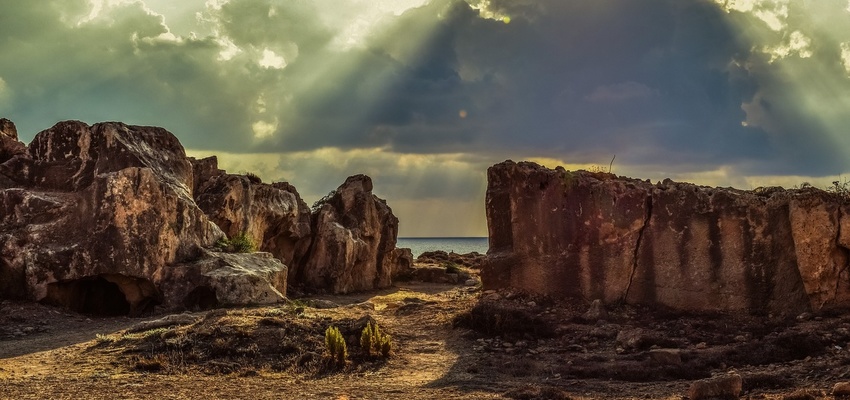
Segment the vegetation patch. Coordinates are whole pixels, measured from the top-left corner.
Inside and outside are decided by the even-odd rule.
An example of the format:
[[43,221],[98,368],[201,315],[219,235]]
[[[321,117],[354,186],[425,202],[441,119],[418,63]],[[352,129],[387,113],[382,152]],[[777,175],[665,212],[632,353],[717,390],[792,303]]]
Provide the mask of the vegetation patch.
[[347,338],[356,336],[373,318],[351,319],[310,318],[296,313],[293,306],[270,309],[242,310],[213,310],[200,321],[191,325],[169,328],[159,328],[142,332],[99,335],[93,348],[119,356],[118,364],[126,365],[129,370],[151,373],[179,374],[197,372],[208,374],[255,374],[261,371],[316,375],[352,368],[374,368],[369,358],[360,356],[350,359],[347,349],[354,343],[346,343]]
[[221,251],[232,253],[249,253],[257,251],[257,246],[253,238],[245,232],[242,232],[229,239],[225,237],[219,239],[214,246]]

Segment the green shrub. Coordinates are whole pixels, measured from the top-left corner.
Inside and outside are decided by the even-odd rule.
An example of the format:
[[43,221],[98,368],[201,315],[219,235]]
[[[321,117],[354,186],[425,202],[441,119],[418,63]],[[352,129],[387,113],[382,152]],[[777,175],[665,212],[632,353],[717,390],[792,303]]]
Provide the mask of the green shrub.
[[392,350],[392,341],[391,336],[383,333],[377,323],[373,324],[370,321],[361,333],[360,343],[361,347],[367,356],[375,356],[380,355],[388,358]]
[[456,264],[452,262],[449,262],[444,264],[446,271],[446,273],[453,274],[457,274],[461,273],[460,267]]
[[257,247],[252,238],[252,237],[245,232],[242,232],[229,239],[224,237],[220,238],[215,244],[214,246],[222,251],[232,253],[249,253],[257,251]]
[[345,340],[338,328],[331,326],[325,332],[325,343],[332,363],[341,367],[345,365],[347,356],[347,349]]

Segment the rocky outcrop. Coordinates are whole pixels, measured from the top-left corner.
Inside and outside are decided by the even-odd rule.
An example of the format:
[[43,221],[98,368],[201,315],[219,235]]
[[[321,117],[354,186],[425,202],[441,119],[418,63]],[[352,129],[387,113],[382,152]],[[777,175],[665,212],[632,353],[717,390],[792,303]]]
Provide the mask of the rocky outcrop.
[[393,277],[412,265],[412,256],[409,250],[395,248],[398,226],[398,221],[385,201],[372,194],[372,181],[367,175],[356,175],[349,178],[330,195],[321,201],[312,217],[314,235],[306,263],[290,278],[309,288],[341,293],[391,286]]
[[[293,186],[284,182],[266,184],[254,181],[243,175],[217,174],[200,184],[195,194],[196,203],[206,214],[215,223],[231,238],[239,234],[245,234],[254,239],[261,251],[269,252],[290,267],[290,272],[294,275],[297,271],[296,266],[302,265],[311,241],[311,211]],[[217,166],[210,169],[217,170]]]
[[512,287],[547,295],[666,306],[689,311],[725,310],[729,311],[790,313],[850,306],[850,271],[848,267],[848,234],[850,227],[850,209],[842,197],[816,189],[787,190],[772,188],[749,191],[704,187],[669,181],[658,183],[618,177],[610,174],[547,169],[533,163],[516,163],[508,161],[489,168],[486,206],[491,246],[481,275],[485,289]]
[[[212,287],[220,303],[247,303],[277,301],[285,296],[285,266],[275,259],[261,255],[249,255],[243,260],[203,250],[224,234],[194,202],[191,195],[194,184],[193,168],[178,140],[164,129],[111,123],[89,124],[68,120],[37,134],[25,153],[16,153],[0,165],[0,174],[7,179],[0,191],[0,292],[1,297],[25,298],[65,305],[79,311],[138,314],[153,304],[176,306],[184,303],[187,291],[163,291],[173,283],[175,266],[188,264],[198,278],[180,284]],[[258,292],[277,290],[276,296],[254,294],[241,298],[223,290],[226,281],[233,285],[251,285]],[[228,276],[207,265],[232,265]],[[3,149],[15,147],[6,145],[11,135],[3,133]]]
[[[345,292],[389,286],[394,276],[413,265],[410,250],[395,248],[398,221],[384,201],[371,194],[371,180],[363,175],[350,178],[314,215],[293,186],[284,182],[264,184],[254,175],[231,175],[218,168],[216,157],[198,159],[188,158],[176,137],[162,128],[133,126],[117,123],[101,123],[90,126],[80,121],[63,121],[36,135],[29,147],[18,141],[15,125],[6,119],[0,120],[0,298],[30,299],[66,306],[78,311],[112,314],[138,314],[158,303],[170,307],[206,308],[221,305],[256,304],[283,301],[290,275],[303,290]],[[264,253],[228,254],[213,250],[218,240],[239,235],[249,236]]]

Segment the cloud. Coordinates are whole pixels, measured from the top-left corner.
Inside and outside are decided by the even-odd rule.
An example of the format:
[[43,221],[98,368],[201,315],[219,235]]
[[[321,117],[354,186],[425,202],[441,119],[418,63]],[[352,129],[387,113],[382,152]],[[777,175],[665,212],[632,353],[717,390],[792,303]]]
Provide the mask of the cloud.
[[575,165],[606,164],[615,153],[621,170],[649,177],[671,175],[747,184],[750,176],[832,176],[850,170],[846,155],[850,140],[844,133],[850,122],[850,12],[847,1],[800,2],[785,0],[601,0],[590,2],[551,0],[427,0],[385,1],[347,0],[222,0],[205,2],[45,0],[34,6],[31,2],[0,0],[0,111],[15,121],[24,140],[61,119],[81,119],[90,123],[107,120],[163,126],[175,133],[188,148],[211,153],[251,154],[272,177],[289,179],[312,194],[335,188],[347,175],[368,171],[387,196],[412,203],[416,197],[460,201],[480,197],[486,165],[508,158],[538,157],[560,160]]

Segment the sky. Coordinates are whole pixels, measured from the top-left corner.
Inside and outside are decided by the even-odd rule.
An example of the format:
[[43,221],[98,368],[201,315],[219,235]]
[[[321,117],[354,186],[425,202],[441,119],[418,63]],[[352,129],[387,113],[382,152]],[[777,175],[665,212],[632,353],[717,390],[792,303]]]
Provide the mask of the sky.
[[400,220],[400,237],[487,236],[484,206],[487,167],[507,159],[536,161],[551,168],[610,170],[616,174],[657,181],[666,178],[712,186],[730,186],[745,189],[774,185],[790,187],[806,182],[822,187],[850,177],[850,0],[181,0],[0,0],[0,115],[15,122],[23,142],[60,120],[111,121],[163,127],[176,134],[192,157],[219,156],[220,167],[234,173],[254,172],[267,181],[291,181],[310,205],[351,176],[362,172],[373,177],[376,195],[386,199]]

